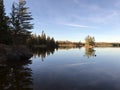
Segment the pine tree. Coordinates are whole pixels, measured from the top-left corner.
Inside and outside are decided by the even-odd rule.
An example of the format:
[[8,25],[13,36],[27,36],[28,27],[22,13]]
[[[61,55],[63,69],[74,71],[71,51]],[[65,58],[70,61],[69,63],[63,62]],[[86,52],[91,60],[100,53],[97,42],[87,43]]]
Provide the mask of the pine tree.
[[11,43],[10,37],[10,33],[8,23],[9,18],[7,17],[5,13],[4,4],[3,0],[0,0],[0,43],[9,44]]
[[25,33],[26,33],[26,34],[31,32],[27,30],[34,28],[33,27],[33,23],[32,25],[29,21],[33,19],[31,13],[29,12],[27,12],[28,7],[25,7],[26,1],[24,0],[20,0],[19,3],[19,7],[18,8],[19,12],[18,15],[20,19],[19,18],[21,27],[21,32]]
[[[29,12],[27,12],[28,7],[25,7],[26,1],[24,0],[19,0],[19,1],[18,5],[17,3],[13,3],[12,7],[11,18],[11,23],[13,31],[14,40],[15,44],[24,44],[29,36],[30,36],[31,32],[29,30],[33,28],[33,24],[29,23],[31,22],[29,21],[33,19],[31,13]],[[17,42],[18,40],[19,42],[20,43]]]
[[85,45],[88,46],[94,46],[95,44],[95,38],[88,35],[85,39]]
[[0,0],[0,31],[2,29],[3,30],[4,29],[5,17],[5,12],[4,7],[3,0]]
[[42,44],[46,44],[46,33],[45,35],[44,31],[42,31],[41,38],[41,42]]

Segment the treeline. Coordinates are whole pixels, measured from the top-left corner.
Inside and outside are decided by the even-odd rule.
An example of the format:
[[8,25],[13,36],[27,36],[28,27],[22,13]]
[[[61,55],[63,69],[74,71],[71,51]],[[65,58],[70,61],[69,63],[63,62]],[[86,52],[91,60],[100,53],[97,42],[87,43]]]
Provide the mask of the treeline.
[[98,47],[120,47],[120,43],[112,42],[107,43],[109,42],[96,42],[95,46]]
[[51,38],[50,36],[46,36],[46,35],[43,30],[41,35],[39,35],[33,34],[27,41],[27,45],[31,46],[29,47],[34,47],[47,48],[54,48],[58,47],[58,45],[55,41],[53,37]]
[[21,44],[26,44],[26,40],[31,36],[31,31],[28,31],[33,28],[33,23],[32,25],[30,21],[33,20],[31,13],[31,12],[26,11],[28,10],[28,7],[24,6],[26,5],[26,1],[24,0],[19,0],[19,2],[18,3],[14,2],[12,5],[12,9],[9,16],[6,16],[4,5],[4,1],[3,3],[4,0],[0,0],[0,43],[5,44],[12,44],[16,45]]
[[66,47],[70,47],[74,48],[83,46],[82,42],[80,41],[81,42],[77,42],[65,41],[57,41],[58,46],[61,48],[61,47],[65,48]]
[[58,45],[61,47],[74,47],[72,48],[76,47],[80,47],[84,46],[89,48],[90,47],[94,47],[95,45],[95,38],[91,36],[88,35],[85,39],[85,42],[84,43],[80,41],[78,42],[64,41],[57,41]]

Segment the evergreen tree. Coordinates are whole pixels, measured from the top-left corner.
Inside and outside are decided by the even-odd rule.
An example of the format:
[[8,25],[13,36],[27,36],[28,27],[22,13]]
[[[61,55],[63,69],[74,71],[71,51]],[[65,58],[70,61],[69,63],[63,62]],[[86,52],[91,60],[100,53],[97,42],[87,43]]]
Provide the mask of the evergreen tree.
[[19,21],[20,19],[21,32],[25,33],[26,33],[26,34],[31,32],[29,30],[33,28],[33,23],[32,25],[29,21],[33,19],[30,12],[27,12],[28,7],[25,7],[26,1],[24,0],[20,0],[19,3],[18,11],[19,9],[18,17],[20,18]]
[[8,23],[8,19],[9,19],[6,15],[5,13],[4,4],[3,0],[0,0],[0,43],[9,44],[11,43],[10,37],[10,33]]
[[27,39],[30,35],[31,32],[29,30],[33,28],[33,24],[29,23],[31,22],[29,21],[33,19],[30,12],[27,12],[28,7],[25,7],[26,1],[24,0],[19,0],[19,1],[18,5],[17,3],[13,3],[12,7],[12,11],[10,15],[11,15],[11,24],[13,32],[14,40],[14,41],[17,45],[18,44],[17,40],[18,41],[23,44],[25,43]]
[[41,37],[42,36],[38,35],[37,40],[37,44],[40,45],[41,43]]
[[[55,42],[54,38],[49,37],[51,36],[46,36],[46,35],[43,30],[41,35],[32,34],[34,35],[30,36],[32,37],[27,40],[27,45],[31,47],[34,46],[32,47],[37,46],[43,46],[41,47],[46,46],[44,47],[51,49],[49,48],[54,48],[58,47],[58,43]],[[46,37],[47,37],[47,38],[46,39]]]
[[6,25],[5,20],[5,12],[4,7],[3,0],[0,0],[0,30],[5,28],[4,25]]
[[51,39],[49,35],[47,38],[47,44],[49,44]]
[[85,39],[85,45],[90,46],[88,45],[93,46],[95,45],[95,38],[88,35]]
[[46,33],[45,35],[44,31],[42,31],[41,38],[41,42],[42,44],[46,44]]

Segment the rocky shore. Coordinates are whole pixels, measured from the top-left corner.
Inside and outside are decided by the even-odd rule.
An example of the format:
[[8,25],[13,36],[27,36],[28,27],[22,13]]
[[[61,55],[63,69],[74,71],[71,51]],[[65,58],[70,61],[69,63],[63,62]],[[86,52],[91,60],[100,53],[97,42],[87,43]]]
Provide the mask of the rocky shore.
[[0,44],[0,62],[3,62],[9,60],[9,61],[12,60],[12,61],[17,60],[27,60],[29,59],[34,55],[30,52],[29,51],[25,46],[10,46],[2,44]]

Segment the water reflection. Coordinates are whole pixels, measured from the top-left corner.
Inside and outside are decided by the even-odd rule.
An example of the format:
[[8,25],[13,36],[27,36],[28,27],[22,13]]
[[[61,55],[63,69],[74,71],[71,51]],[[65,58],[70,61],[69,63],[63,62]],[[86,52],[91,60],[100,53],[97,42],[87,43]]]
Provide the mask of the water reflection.
[[27,65],[30,64],[31,64],[31,60],[27,60],[25,61],[12,61],[1,63],[0,64],[0,90],[33,90],[32,85],[33,85],[32,80],[32,74],[31,76],[32,72],[30,68],[29,69]]
[[[92,48],[80,48],[82,49],[59,50],[54,53],[56,54],[54,54],[49,57],[45,58],[46,61],[43,63],[39,60],[39,57],[35,58],[31,58],[33,59],[33,63],[29,66],[32,68],[33,74],[34,84],[33,86],[34,90],[120,90],[120,84],[119,86],[120,80],[120,57],[119,52],[120,54],[120,48],[115,49],[115,48]],[[97,56],[96,55],[96,51],[94,50],[97,50],[99,54],[99,57],[93,58],[92,59],[94,60],[88,60],[88,58]],[[86,57],[82,57],[85,53]]]
[[95,48],[85,48],[85,55],[83,56],[86,56],[88,58],[92,57],[96,57],[96,52],[95,54],[96,50],[93,49]]
[[80,49],[82,47],[78,47],[72,46],[74,47],[70,46],[66,47],[67,46],[63,47],[59,47],[58,50],[67,50],[79,48]]
[[42,61],[44,61],[45,57],[50,55],[54,53],[55,51],[55,49],[51,48],[47,49],[49,48],[32,48],[32,50],[34,58],[38,57],[36,56],[41,57]]
[[[57,49],[49,48],[32,48],[32,50],[34,58],[39,57],[43,60],[42,61],[44,61],[44,59],[48,56],[52,54],[54,54],[55,50],[65,50],[76,49],[73,47],[61,47]],[[92,57],[96,57],[96,52],[95,54],[96,50],[93,48],[85,48],[85,52],[84,56],[88,58]],[[81,49],[80,47],[79,49]]]

